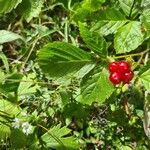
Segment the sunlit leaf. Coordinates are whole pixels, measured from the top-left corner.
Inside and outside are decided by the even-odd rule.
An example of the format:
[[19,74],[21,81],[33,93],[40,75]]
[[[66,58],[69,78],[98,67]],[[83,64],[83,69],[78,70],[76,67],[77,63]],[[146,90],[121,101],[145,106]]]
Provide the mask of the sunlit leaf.
[[113,93],[114,89],[113,85],[110,82],[108,78],[108,73],[105,68],[101,72],[97,73],[96,73],[92,76],[88,77],[90,78],[85,78],[81,84],[81,97],[80,102],[86,104],[92,104],[93,102],[97,102],[102,103],[108,98],[109,98],[112,93]]
[[5,30],[0,30],[0,44],[7,43],[5,42],[9,42],[19,39],[23,39],[21,36],[13,32]]
[[149,129],[150,123],[150,95],[146,90],[145,94],[145,98],[144,111],[144,116],[143,121],[144,129],[145,133],[150,140],[150,127]]
[[82,50],[68,43],[62,42],[53,42],[55,43],[50,43],[39,51],[38,56],[38,61],[40,66],[43,70],[44,72],[49,74],[52,77],[60,77],[69,73],[78,72],[84,65],[92,63],[92,61],[90,55]]
[[129,52],[136,49],[139,45],[141,45],[144,39],[143,38],[144,35],[142,34],[141,27],[141,23],[136,21],[133,21],[129,23],[120,28],[115,35],[114,44],[115,50],[116,48],[116,53],[124,53]]
[[109,8],[105,10],[104,9],[101,13],[101,16],[99,17],[99,21],[94,24],[91,29],[91,31],[97,32],[102,35],[107,36],[107,35],[116,33],[119,28],[121,27],[128,21],[122,13],[118,10],[114,8]]
[[12,9],[16,8],[18,4],[22,2],[22,0],[0,0],[0,14],[3,13],[7,13],[11,11]]
[[141,19],[142,24],[143,22],[144,28],[147,32],[147,35],[149,38],[150,34],[150,9],[145,9],[142,14],[140,19]]
[[9,128],[10,124],[10,120],[8,120],[12,118],[10,117],[15,117],[20,111],[20,109],[17,105],[10,102],[6,100],[1,99],[0,102],[0,131],[1,135],[0,133],[0,138],[4,139],[4,138],[9,136],[11,131],[10,130],[10,126]]
[[28,22],[30,22],[31,19],[35,17],[38,17],[40,13],[43,6],[44,0],[23,0],[22,4],[21,2],[20,10],[23,16],[26,20]]
[[18,87],[18,95],[25,95],[29,94],[34,93],[37,91],[35,90],[39,87],[36,85],[36,81],[34,84],[35,75],[34,74],[30,74],[26,77],[25,75],[20,81],[20,83]]
[[131,16],[129,17],[133,16],[134,16],[134,17],[138,15],[138,9],[136,8],[141,7],[138,5],[141,5],[137,2],[139,1],[129,0],[119,0],[120,6],[122,10],[123,10],[126,15],[127,16]]
[[77,4],[75,9],[74,10],[73,17],[72,15],[73,20],[77,22],[79,21],[83,22],[88,19],[91,19],[91,14],[96,11],[100,9],[102,4],[106,1],[104,0],[86,0],[82,1],[83,2]]
[[82,37],[84,42],[86,43],[88,48],[89,48],[94,52],[105,58],[106,58],[107,54],[107,44],[104,38],[98,34],[88,30],[84,25],[80,23],[79,26],[81,37]]
[[49,131],[43,135],[42,135],[41,139],[46,143],[46,147],[49,148],[53,148],[57,150],[66,150],[64,149],[71,150],[77,150],[79,147],[76,141],[75,142],[75,138],[71,136],[67,136],[70,132],[71,130],[66,127],[65,126],[61,128],[60,123],[59,125],[52,127],[54,128],[49,129]]
[[148,70],[141,74],[140,77],[141,81],[142,81],[145,88],[149,91],[150,91],[150,69],[148,69]]

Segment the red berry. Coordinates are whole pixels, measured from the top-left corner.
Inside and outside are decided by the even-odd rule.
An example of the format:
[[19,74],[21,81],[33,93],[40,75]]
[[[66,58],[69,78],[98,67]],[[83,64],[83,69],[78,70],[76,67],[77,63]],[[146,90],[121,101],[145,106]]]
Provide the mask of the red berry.
[[110,73],[117,72],[118,70],[118,62],[113,62],[109,64],[109,69]]
[[114,84],[118,84],[122,81],[121,80],[119,73],[115,72],[113,73],[111,73],[109,77],[109,80]]
[[134,75],[132,71],[128,71],[130,72],[127,72],[121,75],[121,79],[124,83],[128,83],[132,80],[133,76]]
[[120,74],[128,72],[131,70],[129,63],[124,61],[120,61],[119,63],[118,61],[118,72],[122,73]]

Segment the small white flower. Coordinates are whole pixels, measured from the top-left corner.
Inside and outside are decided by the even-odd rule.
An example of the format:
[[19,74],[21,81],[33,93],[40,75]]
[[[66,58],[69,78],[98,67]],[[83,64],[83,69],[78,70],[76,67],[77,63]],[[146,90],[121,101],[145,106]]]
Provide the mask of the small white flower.
[[32,133],[32,125],[27,122],[23,122],[25,123],[22,123],[22,128],[23,134],[24,132],[27,136],[28,135]]
[[12,127],[16,129],[19,128],[20,128],[21,124],[21,120],[19,118],[15,118],[12,123]]

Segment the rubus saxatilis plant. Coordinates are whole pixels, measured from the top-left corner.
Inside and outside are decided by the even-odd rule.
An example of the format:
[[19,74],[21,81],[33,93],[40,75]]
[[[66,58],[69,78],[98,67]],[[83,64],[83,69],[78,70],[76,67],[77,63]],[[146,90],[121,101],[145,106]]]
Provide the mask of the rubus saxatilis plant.
[[150,146],[149,142],[150,134],[150,57],[150,0],[144,0],[55,0],[51,1],[47,0],[0,0],[0,92],[0,149],[24,149],[35,150],[42,149],[46,150],[53,149],[59,150],[112,149],[122,150],[126,149],[131,150],[149,150]]

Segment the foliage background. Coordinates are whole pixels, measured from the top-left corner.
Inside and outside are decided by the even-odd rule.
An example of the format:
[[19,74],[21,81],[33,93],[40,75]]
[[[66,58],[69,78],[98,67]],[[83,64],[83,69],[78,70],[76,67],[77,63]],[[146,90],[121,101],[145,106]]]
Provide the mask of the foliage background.
[[[150,149],[150,145],[149,141],[150,135],[149,127],[150,123],[149,105],[150,77],[149,45],[150,29],[150,2],[147,0],[69,0],[68,1],[62,0],[1,0],[0,3],[0,102],[0,149],[40,149],[45,150],[50,149],[67,150],[77,149],[98,150],[100,149],[109,150],[146,150]],[[108,63],[115,60],[125,60],[130,63],[134,72],[134,79],[129,84],[113,86],[108,79]]]

